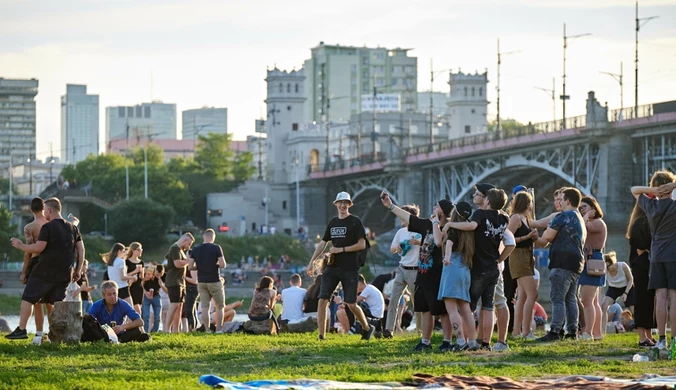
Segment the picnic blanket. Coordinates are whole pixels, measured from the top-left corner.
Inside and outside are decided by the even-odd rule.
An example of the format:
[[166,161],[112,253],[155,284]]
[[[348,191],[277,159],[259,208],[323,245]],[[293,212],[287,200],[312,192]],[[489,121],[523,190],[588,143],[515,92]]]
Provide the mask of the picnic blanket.
[[358,383],[308,379],[286,380],[258,380],[246,382],[231,382],[214,375],[203,375],[198,381],[213,388],[219,388],[231,390],[290,389],[389,389],[425,389],[440,388],[463,389],[529,389],[559,390],[563,389],[596,390],[637,390],[641,389],[660,390],[673,389],[676,384],[676,376],[665,377],[648,374],[639,379],[634,380],[616,379],[593,376],[569,376],[553,380],[517,381],[504,377],[496,377],[480,376],[476,377],[453,375],[434,376],[425,374],[415,374],[412,382],[400,383]]

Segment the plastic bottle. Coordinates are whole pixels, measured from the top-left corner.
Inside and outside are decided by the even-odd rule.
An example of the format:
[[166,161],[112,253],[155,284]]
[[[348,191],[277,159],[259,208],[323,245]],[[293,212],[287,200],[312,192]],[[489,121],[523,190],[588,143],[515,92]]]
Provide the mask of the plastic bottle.
[[676,337],[672,337],[671,343],[668,356],[668,360],[676,360]]
[[643,354],[638,354],[633,355],[633,362],[645,362],[649,361],[649,357]]

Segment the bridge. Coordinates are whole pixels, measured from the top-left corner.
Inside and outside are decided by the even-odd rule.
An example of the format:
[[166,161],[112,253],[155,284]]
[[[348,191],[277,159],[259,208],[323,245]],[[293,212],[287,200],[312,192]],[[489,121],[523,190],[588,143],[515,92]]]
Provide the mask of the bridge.
[[596,197],[606,214],[605,220],[610,230],[609,248],[626,248],[626,241],[623,235],[634,201],[628,190],[633,185],[647,183],[653,170],[676,168],[676,101],[641,106],[636,112],[633,108],[610,111],[600,105],[590,92],[586,115],[561,121],[529,124],[509,132],[491,132],[405,149],[398,154],[366,156],[358,159],[335,162],[321,167],[310,167],[310,179],[301,185],[312,208],[302,210],[311,232],[322,230],[329,218],[335,214],[330,202],[335,193],[344,190],[352,194],[355,204],[352,211],[364,219],[366,225],[379,232],[394,228],[394,217],[379,206],[378,193],[386,188],[397,204],[414,203],[420,205],[423,213],[431,212],[433,206],[440,198],[449,198],[454,201],[469,200],[476,183],[489,182],[507,190],[521,183],[536,190],[537,215],[545,215],[553,210],[552,192],[563,185],[575,186],[585,194]]

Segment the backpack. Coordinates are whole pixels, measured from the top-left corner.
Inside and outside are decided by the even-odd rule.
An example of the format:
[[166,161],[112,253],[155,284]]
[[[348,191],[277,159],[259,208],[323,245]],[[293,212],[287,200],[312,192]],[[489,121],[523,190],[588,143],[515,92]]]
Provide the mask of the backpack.
[[[365,249],[361,250],[357,252],[360,267],[363,267],[366,263],[367,258],[369,250],[371,246],[368,238],[366,235],[363,237],[365,241]],[[356,227],[356,220],[355,220],[353,225]]]
[[107,332],[103,329],[101,325],[96,318],[86,313],[83,317],[82,324],[83,332],[81,338],[81,342],[92,342],[102,340],[106,342],[110,342]]

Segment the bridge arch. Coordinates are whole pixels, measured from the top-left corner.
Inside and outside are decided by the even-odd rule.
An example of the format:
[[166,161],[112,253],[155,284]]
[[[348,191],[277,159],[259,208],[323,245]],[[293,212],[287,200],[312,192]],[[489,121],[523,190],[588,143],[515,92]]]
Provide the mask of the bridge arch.
[[[478,175],[472,178],[467,185],[462,188],[460,192],[452,196],[453,202],[459,202],[479,183],[483,181],[487,178],[508,168],[521,167],[537,168],[548,172],[564,180],[572,186],[573,185],[581,191],[584,196],[593,196],[590,185],[584,186],[571,175],[558,168],[551,165],[545,162],[541,162],[536,160],[530,160],[519,155],[517,156],[511,156],[505,160],[502,164],[492,166],[485,169]],[[577,184],[572,183],[577,182]]]
[[[352,193],[352,198],[354,202],[359,196],[363,194],[367,191],[374,190],[381,192],[383,189],[383,187],[375,185],[376,184],[371,184],[362,187],[353,194]],[[390,196],[390,198],[395,204],[399,204],[398,198],[397,197],[396,192],[388,190],[388,192]]]

